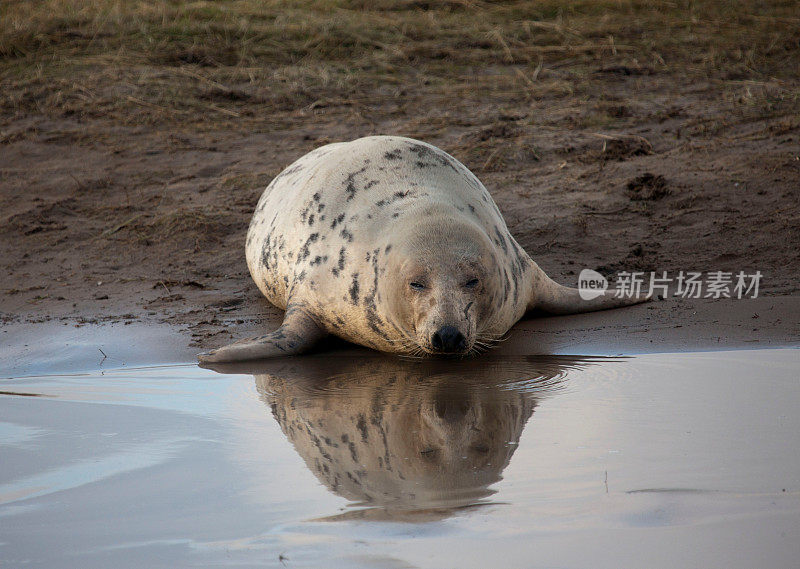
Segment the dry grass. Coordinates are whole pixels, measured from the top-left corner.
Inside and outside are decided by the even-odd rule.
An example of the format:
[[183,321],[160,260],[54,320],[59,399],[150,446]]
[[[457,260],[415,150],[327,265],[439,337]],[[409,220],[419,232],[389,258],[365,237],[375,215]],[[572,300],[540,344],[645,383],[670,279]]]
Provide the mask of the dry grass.
[[[3,122],[33,114],[111,118],[123,124],[182,124],[213,128],[232,121],[256,123],[289,118],[293,112],[333,106],[362,107],[391,98],[401,108],[407,96],[424,94],[461,100],[532,101],[582,95],[582,89],[599,76],[666,74],[676,81],[723,81],[732,105],[759,112],[784,113],[797,109],[797,91],[783,82],[796,79],[800,57],[800,22],[794,1],[750,2],[702,1],[651,2],[606,0],[517,2],[388,0],[303,2],[238,0],[226,2],[7,0],[0,5],[0,106]],[[600,105],[595,114],[581,118],[586,126],[607,126],[622,118]],[[769,97],[755,84],[770,84]]]

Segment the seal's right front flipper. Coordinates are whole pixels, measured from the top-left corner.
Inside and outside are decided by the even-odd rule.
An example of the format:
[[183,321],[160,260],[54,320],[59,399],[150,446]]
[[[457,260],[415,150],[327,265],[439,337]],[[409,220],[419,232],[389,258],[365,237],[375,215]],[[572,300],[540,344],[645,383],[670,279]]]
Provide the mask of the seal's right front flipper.
[[238,341],[227,346],[198,354],[198,360],[203,364],[209,363],[242,361],[302,354],[312,348],[327,333],[302,309],[291,305],[287,310],[282,325],[274,331],[263,336]]

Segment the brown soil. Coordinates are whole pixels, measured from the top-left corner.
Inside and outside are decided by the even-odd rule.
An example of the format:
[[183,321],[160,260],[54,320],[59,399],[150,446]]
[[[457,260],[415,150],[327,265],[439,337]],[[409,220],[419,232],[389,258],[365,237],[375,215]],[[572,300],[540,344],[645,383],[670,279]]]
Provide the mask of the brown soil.
[[[102,322],[168,323],[181,326],[197,345],[214,346],[279,321],[280,313],[263,300],[247,274],[243,252],[245,233],[253,207],[270,179],[297,157],[322,144],[373,134],[397,134],[419,138],[445,149],[470,167],[491,191],[518,241],[555,280],[574,285],[580,269],[663,271],[762,271],[761,296],[797,295],[800,254],[800,24],[789,3],[740,3],[739,13],[725,13],[722,1],[660,11],[640,4],[588,3],[564,12],[525,13],[531,4],[380,2],[368,12],[339,1],[314,9],[265,8],[289,19],[307,17],[309,30],[287,28],[285,61],[266,35],[225,36],[211,25],[234,25],[231,14],[183,14],[200,28],[163,36],[150,51],[123,14],[85,6],[72,20],[52,22],[53,1],[36,3],[40,11],[21,16],[25,3],[10,3],[0,15],[0,150],[0,317],[6,326],[54,321],[73,326]],[[156,3],[164,12],[135,14],[153,28],[178,9]],[[683,301],[658,303],[665,319]],[[246,20],[249,1],[228,6]],[[465,21],[483,28],[458,31]]]

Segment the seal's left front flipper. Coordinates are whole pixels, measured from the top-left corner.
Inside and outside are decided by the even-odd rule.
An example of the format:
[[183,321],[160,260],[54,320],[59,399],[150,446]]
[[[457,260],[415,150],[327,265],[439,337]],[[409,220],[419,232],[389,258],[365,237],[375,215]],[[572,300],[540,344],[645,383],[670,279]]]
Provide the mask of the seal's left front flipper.
[[282,325],[271,333],[257,337],[238,341],[232,344],[211,351],[198,354],[198,359],[202,364],[209,363],[242,361],[302,354],[312,348],[327,333],[301,308],[290,306],[287,310]]

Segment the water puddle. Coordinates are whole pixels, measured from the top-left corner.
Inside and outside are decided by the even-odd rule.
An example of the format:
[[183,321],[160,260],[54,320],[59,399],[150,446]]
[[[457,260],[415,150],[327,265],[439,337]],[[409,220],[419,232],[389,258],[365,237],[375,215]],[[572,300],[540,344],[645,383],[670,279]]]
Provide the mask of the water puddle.
[[795,567],[800,553],[800,349],[656,354],[622,358],[584,357],[484,357],[468,362],[423,362],[376,356],[312,356],[215,371],[189,366],[170,366],[0,379],[0,566],[63,567],[460,567],[727,567]]

